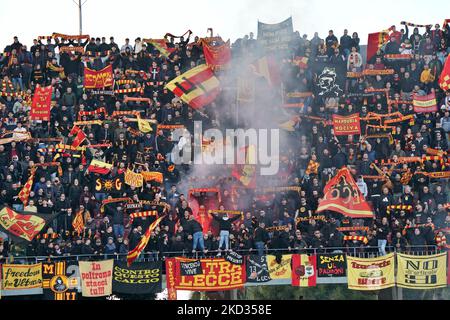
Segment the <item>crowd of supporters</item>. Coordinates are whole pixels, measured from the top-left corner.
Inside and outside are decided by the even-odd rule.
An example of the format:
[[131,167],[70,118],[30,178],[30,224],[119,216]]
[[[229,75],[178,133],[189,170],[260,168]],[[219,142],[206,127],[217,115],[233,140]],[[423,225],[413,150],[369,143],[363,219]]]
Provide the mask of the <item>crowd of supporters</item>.
[[[450,136],[450,93],[440,90],[438,80],[450,48],[450,28],[437,25],[435,29],[391,30],[390,42],[366,64],[361,54],[360,40],[356,31],[351,37],[346,29],[339,40],[332,30],[324,40],[316,33],[312,39],[297,33],[291,42],[288,57],[308,57],[308,67],[293,66],[287,59],[279,59],[283,86],[289,92],[314,92],[316,77],[313,71],[314,63],[325,61],[350,72],[359,72],[365,69],[395,69],[394,74],[347,80],[344,97],[333,107],[328,106],[316,96],[297,114],[301,116],[290,139],[294,140],[281,165],[286,177],[284,186],[300,187],[301,191],[274,192],[261,196],[242,187],[234,196],[229,187],[232,183],[225,183],[226,177],[215,182],[221,194],[220,210],[242,210],[243,217],[210,213],[213,217],[213,230],[204,230],[189,207],[187,190],[181,190],[190,169],[189,165],[173,166],[168,155],[176,143],[170,139],[170,131],[157,130],[144,134],[128,129],[133,125],[121,119],[83,127],[90,145],[112,143],[112,147],[86,150],[85,159],[68,155],[59,158],[63,174],[55,167],[38,167],[29,201],[25,208],[18,195],[28,178],[33,164],[54,162],[55,153],[48,150],[54,143],[28,140],[0,145],[0,205],[6,205],[18,211],[35,212],[44,215],[59,214],[41,234],[27,246],[10,243],[6,234],[1,235],[0,256],[45,256],[123,254],[136,247],[153,218],[136,218],[130,223],[128,215],[137,211],[159,210],[159,201],[170,204],[169,215],[153,233],[144,252],[159,256],[197,252],[214,256],[229,249],[263,253],[265,249],[278,249],[286,252],[311,248],[334,251],[348,247],[383,254],[390,250],[424,251],[428,245],[446,249],[445,234],[450,222],[448,211],[448,179],[437,179],[413,173],[449,171],[446,155]],[[197,113],[163,86],[186,71],[205,62],[201,45],[189,35],[185,38],[168,37],[167,46],[176,50],[166,59],[156,48],[137,38],[134,43],[117,44],[114,38],[93,38],[82,45],[86,54],[61,52],[57,49],[69,43],[35,40],[29,49],[15,37],[14,42],[6,47],[0,61],[2,84],[0,100],[0,134],[13,131],[15,136],[29,132],[34,139],[61,138],[69,145],[73,138],[69,134],[80,111],[93,111],[104,107],[109,116],[115,111],[142,111],[142,117],[166,125],[184,125],[191,133],[195,120],[203,121],[205,127],[213,127],[224,120],[226,107],[216,102]],[[361,93],[367,88],[380,89],[387,88],[390,99],[410,101],[413,94],[425,95],[435,91],[440,111],[429,114],[416,114],[413,126],[409,122],[397,123],[392,142],[383,138],[335,137],[331,127],[303,116],[311,116],[330,119],[333,114],[347,115],[357,113],[364,117],[370,112],[386,114],[390,111],[383,93],[367,98],[347,95]],[[373,207],[376,219],[351,219],[330,211],[319,215],[315,213],[325,185],[338,169],[348,164],[355,170],[358,187]],[[107,205],[101,210],[102,201],[113,196],[95,191],[95,181],[99,176],[85,170],[93,158],[115,164],[109,178],[123,175],[127,167],[134,166],[137,171],[160,171],[164,177],[164,183],[148,182],[140,189],[127,186],[121,197],[129,197],[136,203],[145,202],[140,209],[130,210],[120,203]],[[83,87],[83,67],[99,70],[112,63],[115,79],[135,80],[150,103],[124,102],[124,95],[95,94]],[[30,121],[28,117],[32,93],[37,84],[54,86],[51,121]],[[391,180],[366,180],[362,177],[380,175],[371,164],[398,157],[421,157],[429,148],[444,152],[443,160],[383,167]],[[233,61],[244,56],[258,58],[259,42],[250,34],[232,45]],[[386,61],[384,54],[414,54],[413,60],[405,62]],[[84,220],[84,231],[76,234],[72,224],[74,217],[81,209]],[[411,104],[404,103],[390,106],[403,115],[415,114]],[[402,178],[407,169],[414,174],[406,183]],[[105,115],[97,114],[95,119],[105,120]],[[310,163],[318,163],[316,170],[311,170]],[[340,231],[348,227],[357,227],[352,231]],[[136,92],[128,96],[142,96]],[[145,71],[131,73],[126,70]],[[16,95],[6,93],[24,92]]]

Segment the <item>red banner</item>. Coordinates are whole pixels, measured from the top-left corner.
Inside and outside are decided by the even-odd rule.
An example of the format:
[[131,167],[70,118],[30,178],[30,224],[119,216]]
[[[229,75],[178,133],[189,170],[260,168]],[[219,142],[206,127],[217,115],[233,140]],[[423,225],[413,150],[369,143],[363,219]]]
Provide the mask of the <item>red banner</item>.
[[107,87],[113,86],[114,79],[113,78],[113,73],[112,64],[99,71],[96,71],[85,67],[84,74],[84,85],[85,89],[101,89]]
[[334,133],[337,137],[338,136],[352,135],[357,134],[357,135],[361,134],[360,119],[360,118],[359,114],[352,114],[354,115],[347,116],[343,116],[333,115],[333,121]]
[[426,96],[422,96],[414,95],[413,99],[414,111],[414,112],[419,113],[427,113],[438,112],[437,100],[436,99],[435,93],[432,93]]
[[180,262],[192,262],[196,260],[181,258],[175,258],[175,263],[166,269],[166,275],[169,282],[167,288],[171,289],[193,291],[215,291],[232,290],[242,288],[246,281],[246,272],[245,261],[242,265],[234,264],[223,259],[201,259],[201,264],[202,274],[191,276],[182,276],[180,270]]
[[337,175],[327,184],[324,190],[325,196],[320,202],[316,213],[320,213],[326,211],[326,210],[338,212],[348,217],[355,218],[373,218],[374,214],[369,204],[365,200],[354,180],[348,168],[345,167],[339,171]]
[[216,70],[225,68],[231,60],[231,56],[230,41],[222,45],[218,46],[210,46],[206,41],[202,41],[203,50],[204,54],[207,64],[211,69]]
[[49,121],[50,119],[51,100],[52,96],[52,86],[44,87],[37,85],[35,91],[33,98],[32,105],[30,113],[30,120],[38,120]]
[[305,254],[297,254],[292,256],[292,286],[297,287],[315,287],[317,283],[317,272],[316,257],[315,255],[309,256]]

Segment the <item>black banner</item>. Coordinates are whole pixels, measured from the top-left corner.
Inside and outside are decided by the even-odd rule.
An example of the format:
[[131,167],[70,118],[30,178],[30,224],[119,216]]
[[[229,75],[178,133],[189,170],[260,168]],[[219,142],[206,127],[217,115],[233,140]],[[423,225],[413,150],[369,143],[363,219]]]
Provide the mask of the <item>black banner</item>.
[[331,277],[346,277],[346,258],[345,254],[318,254],[317,257],[317,269],[318,277],[324,278]]
[[229,262],[236,265],[242,265],[243,263],[243,256],[233,251],[231,251],[226,254],[225,259]]
[[42,272],[44,299],[47,300],[77,300],[78,286],[78,280],[72,277],[73,272],[69,268],[69,267],[65,261],[58,262],[46,262],[42,263]]
[[115,193],[119,193],[124,191],[124,181],[120,178],[111,179],[107,179],[97,178],[95,181],[95,190],[96,192]]
[[271,281],[266,256],[260,256],[254,255],[256,256],[248,256],[247,259],[246,268],[247,278],[247,282],[252,283],[263,283]]
[[113,292],[127,294],[141,294],[160,293],[162,290],[162,262],[135,262],[129,268],[126,262],[114,261],[113,276]]
[[273,51],[288,50],[289,44],[293,37],[293,23],[292,18],[290,18],[278,24],[269,24],[258,22],[258,34],[257,39],[260,44],[268,51]]
[[196,261],[190,262],[180,262],[180,272],[182,276],[192,276],[199,275],[203,274],[203,272],[200,259]]

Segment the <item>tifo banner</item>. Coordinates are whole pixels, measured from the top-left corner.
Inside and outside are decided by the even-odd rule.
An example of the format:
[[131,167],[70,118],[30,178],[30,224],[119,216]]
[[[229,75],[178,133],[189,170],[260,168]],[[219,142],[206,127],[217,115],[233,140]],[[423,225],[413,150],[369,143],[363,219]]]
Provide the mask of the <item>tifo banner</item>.
[[398,268],[397,277],[397,286],[410,289],[422,289],[420,290],[442,288],[447,287],[447,253],[443,253],[438,255],[428,256],[413,256],[401,254],[397,254],[397,264]]
[[316,260],[316,256],[314,255],[309,256],[305,254],[296,254],[292,256],[292,286],[303,287],[315,287],[317,283],[317,275]]
[[4,295],[22,295],[41,294],[43,293],[42,286],[42,264],[38,264],[28,265],[22,265],[2,264],[2,289]]
[[428,113],[437,112],[438,110],[437,102],[436,98],[435,93],[426,96],[422,96],[414,95],[413,99],[414,111],[416,113]]
[[166,88],[171,91],[184,102],[196,110],[214,102],[220,92],[220,82],[214,75],[213,71],[205,64],[196,67],[188,71],[176,78],[166,85]]
[[293,25],[292,16],[286,20],[277,24],[269,24],[258,22],[258,34],[257,39],[264,48],[268,51],[273,51],[288,50],[290,41],[292,40],[293,34]]
[[46,220],[46,219],[37,215],[29,214],[20,214],[11,209],[5,206],[0,212],[0,231],[7,233],[16,243],[24,242],[26,241],[31,242],[36,235],[40,233],[45,226],[48,221],[54,217]]
[[82,296],[87,297],[98,297],[107,296],[112,294],[112,282],[113,266],[114,260],[108,260],[104,261],[94,261],[90,262],[80,261],[79,263],[79,267],[81,278],[82,292]]
[[200,259],[195,261],[189,262],[180,262],[180,271],[181,275],[186,276],[202,275],[204,273],[203,272]]
[[77,279],[68,277],[67,272],[67,264],[64,260],[60,262],[48,262],[42,263],[42,280],[43,278],[42,286],[44,290],[44,295],[46,300],[77,300],[77,291],[78,283]]
[[348,288],[354,290],[366,291],[379,290],[389,288],[395,286],[394,271],[394,254],[392,253],[383,257],[368,259],[358,258],[347,256],[347,266]]
[[37,120],[50,121],[51,97],[52,99],[52,86],[42,87],[38,84],[36,87],[32,102],[32,105],[30,113],[30,120]]
[[253,256],[247,256],[246,264],[247,282],[252,283],[263,283],[271,281],[266,256],[264,255],[259,256],[255,255]]
[[353,114],[355,115],[345,116],[333,115],[333,123],[334,133],[336,136],[359,135],[361,134],[360,119],[360,118],[359,114]]
[[199,291],[215,291],[230,290],[242,288],[245,283],[246,278],[245,265],[238,265],[232,264],[224,259],[200,259],[203,273],[201,275],[191,276],[183,276],[180,271],[180,262],[190,262],[190,259],[176,258],[175,268],[168,271],[171,272],[175,271],[175,275],[169,273],[165,275],[174,280],[174,288],[178,290]]
[[373,218],[373,211],[368,203],[366,202],[348,168],[343,168],[338,173],[325,187],[324,192],[325,194],[323,199],[319,202],[319,206],[316,213],[320,213],[327,210],[338,212],[346,216],[353,218]]
[[99,71],[93,70],[85,67],[84,72],[84,85],[85,89],[100,89],[113,86],[114,81],[113,74],[112,65],[110,65]]
[[277,257],[276,256],[268,255],[267,258],[267,262],[269,273],[269,275],[272,280],[279,279],[291,279],[291,265],[292,255],[284,255],[281,257],[281,261],[277,261]]
[[162,291],[162,262],[143,262],[135,263],[128,267],[126,262],[114,261],[113,278],[113,283],[112,287],[114,292],[128,294],[143,294],[158,293]]
[[346,254],[318,254],[317,257],[317,275],[319,278],[338,277],[346,277]]

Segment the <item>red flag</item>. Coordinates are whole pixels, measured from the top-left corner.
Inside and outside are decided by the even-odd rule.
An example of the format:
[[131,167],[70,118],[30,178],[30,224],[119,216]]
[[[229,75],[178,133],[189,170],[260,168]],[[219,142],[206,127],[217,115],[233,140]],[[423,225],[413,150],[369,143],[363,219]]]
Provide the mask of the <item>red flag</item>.
[[214,71],[225,68],[231,60],[231,56],[230,41],[222,45],[218,46],[210,46],[207,42],[203,40],[202,42],[203,50],[207,65]]
[[52,96],[52,86],[42,87],[38,84],[36,87],[35,92],[33,98],[32,105],[30,113],[30,120],[38,120],[49,121],[50,119],[51,100]]
[[114,81],[112,65],[109,65],[103,69],[99,71],[93,70],[85,67],[84,72],[84,87],[87,89],[100,89],[113,86]]
[[375,33],[369,34],[368,40],[367,53],[367,62],[368,62],[375,56],[377,52],[385,43],[389,41],[389,34],[386,32],[379,32]]
[[315,287],[317,282],[317,274],[316,257],[315,255],[309,256],[305,254],[296,254],[292,256],[292,286],[301,287]]
[[354,115],[347,116],[343,116],[333,115],[333,122],[334,134],[337,136],[344,136],[357,134],[357,135],[361,134],[360,119],[360,118],[359,114],[352,114]]
[[440,77],[439,82],[440,87],[445,91],[449,91],[450,89],[450,60],[448,57]]
[[355,218],[373,218],[374,216],[372,209],[368,203],[365,200],[354,180],[348,168],[345,167],[339,171],[337,175],[327,184],[324,190],[325,196],[320,202],[316,214],[328,210],[338,212],[348,217]]
[[76,148],[80,146],[86,139],[87,136],[86,135],[82,130],[79,130],[75,138],[72,143],[72,147]]

